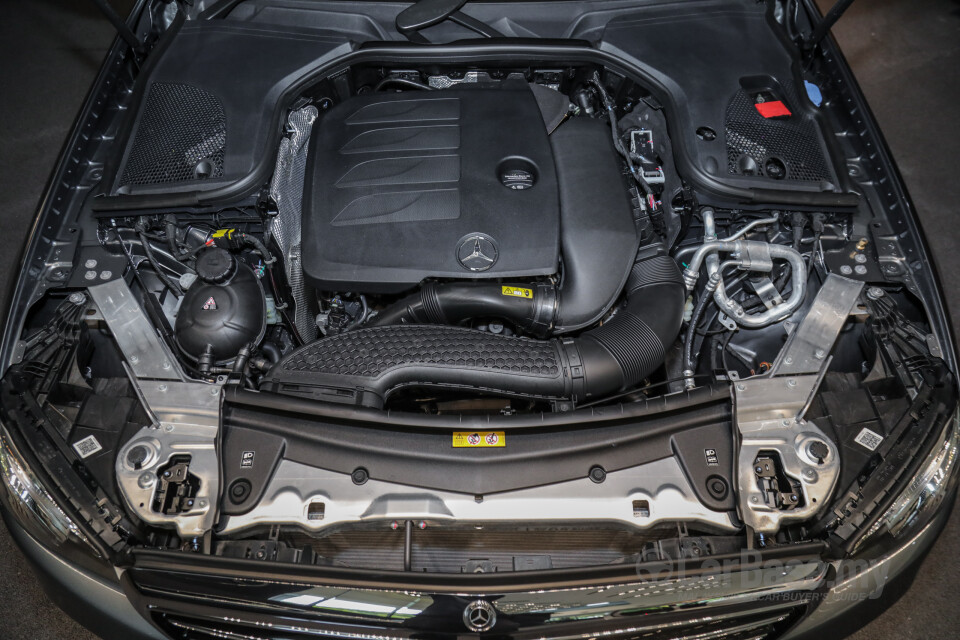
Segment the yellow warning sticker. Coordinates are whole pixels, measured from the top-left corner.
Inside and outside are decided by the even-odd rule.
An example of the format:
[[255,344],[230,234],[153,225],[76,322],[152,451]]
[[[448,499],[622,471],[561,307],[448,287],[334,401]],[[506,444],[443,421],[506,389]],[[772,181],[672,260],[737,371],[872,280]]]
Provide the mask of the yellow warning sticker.
[[466,431],[464,432],[454,432],[452,444],[454,448],[474,448],[497,447],[505,447],[505,436],[503,431]]
[[532,289],[508,286],[502,286],[502,295],[507,296],[531,299],[533,298],[533,293]]

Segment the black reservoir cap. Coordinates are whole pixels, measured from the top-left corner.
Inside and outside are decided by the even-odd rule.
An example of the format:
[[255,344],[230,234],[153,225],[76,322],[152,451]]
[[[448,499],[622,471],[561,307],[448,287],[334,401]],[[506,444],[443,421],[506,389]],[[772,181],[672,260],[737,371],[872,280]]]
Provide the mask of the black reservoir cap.
[[227,250],[216,247],[212,247],[203,250],[196,259],[196,272],[198,277],[205,282],[215,284],[225,284],[236,274],[237,269],[236,259]]

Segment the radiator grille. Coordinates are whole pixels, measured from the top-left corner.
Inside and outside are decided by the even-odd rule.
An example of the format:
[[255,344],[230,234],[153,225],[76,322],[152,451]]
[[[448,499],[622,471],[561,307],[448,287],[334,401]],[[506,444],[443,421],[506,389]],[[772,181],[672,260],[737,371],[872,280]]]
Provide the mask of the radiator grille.
[[177,83],[154,83],[150,88],[129,156],[120,181],[122,185],[156,184],[222,177],[226,139],[226,118],[222,104],[215,96],[199,88]]
[[[733,175],[753,175],[766,177],[765,164],[769,158],[779,159],[786,167],[785,179],[815,182],[833,180],[825,158],[814,123],[797,115],[785,120],[767,119],[758,114],[751,98],[744,90],[739,90],[727,106],[725,123],[728,172]],[[744,169],[751,159],[756,168],[754,173]]]
[[[373,629],[361,627],[339,628],[309,622],[302,619],[276,618],[275,622],[268,623],[247,618],[241,613],[216,620],[189,617],[173,614],[155,613],[155,620],[175,637],[187,640],[274,640],[281,638],[288,640],[324,637],[351,640],[409,640],[423,635],[411,629],[397,628]],[[802,613],[804,606],[795,606],[771,611],[748,613],[738,616],[725,616],[699,618],[692,611],[689,624],[675,621],[659,626],[657,619],[645,620],[632,624],[626,621],[612,628],[584,625],[579,631],[583,638],[601,634],[613,640],[771,640],[780,636]],[[521,630],[504,637],[525,640],[551,638],[550,631],[541,627],[534,631]]]

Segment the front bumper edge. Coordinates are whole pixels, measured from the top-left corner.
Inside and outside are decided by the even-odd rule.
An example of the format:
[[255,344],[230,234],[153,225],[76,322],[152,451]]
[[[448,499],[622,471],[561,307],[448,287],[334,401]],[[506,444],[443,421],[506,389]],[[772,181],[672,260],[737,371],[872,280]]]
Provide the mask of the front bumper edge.
[[30,562],[45,592],[52,601],[72,618],[94,633],[105,638],[124,638],[130,640],[166,640],[166,636],[159,631],[136,610],[118,585],[112,585],[100,578],[69,563],[42,545],[0,509],[12,538]]

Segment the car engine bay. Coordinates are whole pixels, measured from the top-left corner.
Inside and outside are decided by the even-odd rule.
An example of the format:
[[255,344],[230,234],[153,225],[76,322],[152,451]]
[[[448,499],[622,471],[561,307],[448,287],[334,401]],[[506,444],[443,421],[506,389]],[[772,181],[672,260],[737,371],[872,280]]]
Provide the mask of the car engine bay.
[[[116,156],[105,169],[62,251],[61,277],[34,298],[1,390],[6,421],[35,425],[53,443],[42,457],[81,471],[75,504],[107,548],[137,547],[331,566],[447,573],[512,572],[706,556],[752,548],[824,540],[846,552],[856,547],[891,491],[924,461],[904,462],[937,438],[953,404],[954,383],[916,276],[902,223],[886,215],[866,171],[832,131],[847,124],[782,77],[743,74],[718,103],[724,127],[690,126],[650,77],[585,55],[484,54],[465,62],[371,48],[353,61],[313,73],[279,99],[275,126],[237,136],[228,101],[188,82],[142,85]],[[244,196],[228,195],[236,171]]]

